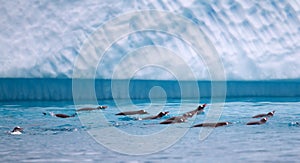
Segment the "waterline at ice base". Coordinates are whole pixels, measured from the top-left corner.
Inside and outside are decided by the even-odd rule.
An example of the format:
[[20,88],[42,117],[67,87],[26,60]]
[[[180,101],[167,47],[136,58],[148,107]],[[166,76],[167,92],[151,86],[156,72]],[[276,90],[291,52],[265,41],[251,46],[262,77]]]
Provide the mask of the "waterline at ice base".
[[[186,162],[233,162],[276,162],[296,162],[299,158],[299,138],[300,116],[298,112],[300,99],[300,2],[284,0],[250,1],[243,0],[175,1],[117,1],[29,1],[13,0],[1,2],[0,59],[0,137],[0,162],[60,162],[64,161],[71,162],[155,162],[159,161]],[[22,129],[15,132],[15,128]]]
[[[33,78],[28,79],[20,78],[3,79],[0,81],[1,91],[0,97],[2,101],[22,101],[26,100],[35,101],[48,101],[73,100],[72,83],[72,79]],[[197,90],[190,86],[189,83],[195,83],[190,81],[181,81],[181,87],[185,89],[186,94],[182,94],[179,83],[179,81],[140,80],[131,80],[129,86],[126,81],[121,80],[117,80],[117,88],[114,89],[116,97],[124,99],[124,98],[139,99],[149,99],[151,91],[152,97],[159,98],[179,99],[183,97],[192,99],[196,96],[198,91],[200,97],[207,98],[211,97],[211,81],[197,81]],[[297,80],[278,80],[274,81],[226,81],[226,98],[237,97],[299,97],[300,93],[300,82]],[[111,86],[112,80],[95,79],[95,95],[99,100],[103,99],[106,100],[113,99],[112,88]],[[88,95],[82,94],[78,98],[84,100],[89,100]],[[91,83],[86,79],[79,79],[84,83]]]

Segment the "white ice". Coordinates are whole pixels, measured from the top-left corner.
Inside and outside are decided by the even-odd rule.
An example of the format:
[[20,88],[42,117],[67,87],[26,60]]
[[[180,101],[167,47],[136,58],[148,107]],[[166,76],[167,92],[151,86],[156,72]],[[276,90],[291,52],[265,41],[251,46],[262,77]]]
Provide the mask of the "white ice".
[[[284,79],[300,79],[300,1],[276,0],[259,1],[237,0],[223,0],[195,1],[175,0],[129,1],[125,0],[103,1],[43,1],[1,0],[0,15],[0,78],[72,78],[73,68],[76,57],[80,54],[80,49],[84,42],[104,23],[125,13],[141,10],[155,9],[172,12],[188,18],[196,23],[213,44],[222,60],[227,80],[261,80]],[[108,49],[107,53],[96,74],[96,78],[110,79],[113,71],[118,62],[130,51],[143,46],[154,45],[165,47],[177,53],[184,61],[188,62],[198,80],[209,80],[210,76],[201,59],[196,57],[192,49],[179,39],[165,33],[146,31],[141,31],[122,38]],[[175,79],[169,72],[158,70],[156,66],[139,70],[134,78],[145,79]],[[133,26],[133,22],[126,22]]]

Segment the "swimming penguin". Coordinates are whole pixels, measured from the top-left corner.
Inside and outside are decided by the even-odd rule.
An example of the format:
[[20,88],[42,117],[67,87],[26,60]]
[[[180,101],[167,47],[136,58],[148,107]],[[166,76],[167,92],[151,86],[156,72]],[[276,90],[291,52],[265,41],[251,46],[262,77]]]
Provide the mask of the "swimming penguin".
[[198,109],[196,109],[185,113],[182,115],[188,118],[189,118],[193,117],[195,114],[199,114],[203,112],[204,112],[204,107],[205,109],[206,104],[202,104],[204,105],[200,105],[196,108]]
[[187,118],[186,116],[175,116],[177,117],[172,117],[162,122],[159,123],[161,124],[166,124],[181,123],[186,122]]
[[95,108],[94,108],[89,107],[81,108],[75,111],[89,111],[96,110],[105,109],[109,106],[99,106]]
[[[72,115],[62,114],[58,113],[60,114],[56,114],[52,112],[48,113],[52,116],[58,117],[61,118],[69,118],[77,116],[76,115],[76,113],[75,113]],[[43,112],[44,115],[47,115],[47,113]]]
[[268,119],[269,118],[265,117],[260,120],[261,121],[248,122],[247,125],[260,125],[266,123]]
[[144,110],[139,110],[137,111],[131,111],[121,112],[114,115],[129,115],[142,114],[147,114],[149,113]]
[[191,127],[218,127],[228,125],[232,123],[230,122],[218,122],[216,123],[203,123],[197,124]]
[[143,118],[139,118],[139,120],[143,120],[156,119],[160,118],[168,114],[170,112],[167,111],[165,112],[161,112],[158,114],[154,116],[151,116]]
[[204,107],[205,109],[206,104],[202,104],[204,105],[199,105],[197,108],[197,109],[184,113],[182,116],[178,116],[172,117],[162,122],[159,123],[161,124],[165,124],[180,123],[186,122],[187,118],[191,118],[192,117],[196,114],[200,114],[200,113],[204,112]]
[[267,117],[272,117],[274,115],[275,111],[274,109],[272,112],[268,112],[267,114],[259,114],[252,117],[252,118],[256,118]]
[[75,117],[76,115],[76,113],[72,115],[60,114],[55,114],[56,117],[62,118],[66,118]]
[[291,122],[290,121],[289,126],[300,126],[300,122]]
[[18,126],[16,126],[10,133],[10,134],[15,135],[21,135],[23,130],[24,129]]

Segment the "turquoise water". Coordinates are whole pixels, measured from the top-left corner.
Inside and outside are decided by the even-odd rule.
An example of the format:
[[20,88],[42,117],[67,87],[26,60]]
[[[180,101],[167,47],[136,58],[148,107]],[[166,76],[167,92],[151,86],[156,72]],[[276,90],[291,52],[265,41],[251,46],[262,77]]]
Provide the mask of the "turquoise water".
[[[145,155],[135,156],[115,152],[103,146],[96,141],[87,132],[93,128],[82,125],[79,117],[64,119],[41,114],[45,112],[72,114],[76,111],[73,102],[1,102],[0,107],[0,162],[117,162],[158,162],[162,161],[185,162],[206,162],[210,161],[217,162],[251,162],[255,161],[262,162],[297,162],[300,158],[300,126],[296,125],[295,122],[300,122],[300,98],[232,98],[226,100],[223,112],[219,121],[229,121],[233,123],[232,125],[217,128],[203,141],[199,141],[199,133],[202,128],[189,128],[186,134],[178,141],[167,148],[155,153]],[[108,120],[108,125],[96,124],[92,124],[97,128],[114,127],[131,134],[141,135],[145,135],[158,132],[169,126],[157,124],[164,119],[178,114],[180,100],[170,100],[164,105],[157,102],[153,105],[163,108],[164,111],[170,111],[170,115],[160,120],[155,120],[137,121],[129,117],[118,117],[114,115],[118,110],[113,101],[101,101],[101,103],[110,107],[102,112]],[[271,117],[266,124],[258,126],[246,126],[245,123],[255,120],[250,117],[259,113],[266,113],[276,109],[275,117]],[[199,103],[195,100],[185,101],[185,111],[189,111],[196,108]],[[24,128],[23,135],[10,135],[8,132],[15,126],[20,126]],[[150,101],[134,101],[138,108],[149,109]],[[194,122],[189,122],[195,124],[202,122],[207,114],[196,115],[197,117]],[[91,117],[95,117],[99,111],[80,113]],[[210,108],[209,99],[201,99],[202,103],[208,103],[207,111]]]

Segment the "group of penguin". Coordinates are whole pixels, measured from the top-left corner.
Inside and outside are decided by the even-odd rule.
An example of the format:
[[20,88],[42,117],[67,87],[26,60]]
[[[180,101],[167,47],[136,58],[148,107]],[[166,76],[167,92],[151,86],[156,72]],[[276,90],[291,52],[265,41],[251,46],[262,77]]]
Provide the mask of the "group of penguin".
[[[181,123],[186,122],[188,118],[192,118],[193,116],[204,112],[204,108],[206,107],[206,104],[201,104],[203,105],[200,105],[195,109],[191,111],[187,112],[180,116],[175,116],[167,119],[167,120],[160,122],[160,124],[166,124]],[[247,123],[246,125],[259,125],[263,124],[267,122],[268,118],[273,116],[275,112],[275,110],[272,111],[265,114],[259,114],[252,117],[253,118],[263,118],[258,121],[252,121]],[[229,122],[225,121],[225,122],[202,123],[191,126],[194,127],[218,127],[228,125],[233,123]],[[114,115],[120,116],[123,115],[125,116],[132,115],[138,115],[147,114],[149,113],[144,110],[139,110],[135,111],[129,111],[121,112]],[[161,118],[169,113],[168,111],[164,111],[166,112],[161,112],[156,115],[140,118],[137,119],[139,120],[146,120],[157,119]],[[99,106],[94,108],[90,107],[81,108],[75,111],[78,111],[76,112],[85,111],[89,111],[96,110],[105,109],[109,106]],[[50,112],[49,114],[52,116],[62,118],[68,118],[75,117],[76,113],[71,115],[63,114],[57,114]],[[23,128],[19,127],[21,126],[16,126],[10,133],[13,135],[18,135],[22,134]],[[42,114],[47,115],[45,112]]]
[[[205,104],[197,106],[197,109],[187,112],[180,116],[175,116],[167,119],[167,120],[160,122],[160,124],[166,124],[179,123],[186,122],[188,118],[190,118],[197,114],[203,113],[206,106],[206,104]],[[253,118],[263,118],[259,120],[261,121],[255,121],[249,122],[245,125],[260,125],[266,123],[268,119],[268,117],[272,117],[274,115],[275,111],[275,110],[272,111],[265,114],[259,114],[252,117]],[[227,122],[222,122],[206,123],[202,123],[191,126],[193,127],[218,127],[228,125],[233,123],[229,122],[225,121]],[[144,114],[149,114],[144,110],[140,110],[136,111],[131,111],[118,113],[115,115],[125,115]],[[168,114],[170,112],[166,111],[168,112],[161,112],[158,114],[154,116],[151,116],[143,118],[139,118],[139,120],[153,119],[157,119],[162,117]]]

